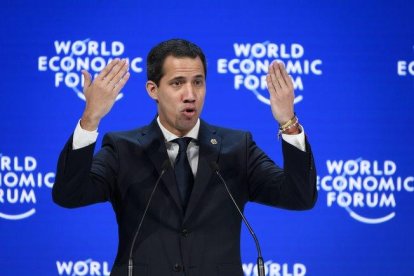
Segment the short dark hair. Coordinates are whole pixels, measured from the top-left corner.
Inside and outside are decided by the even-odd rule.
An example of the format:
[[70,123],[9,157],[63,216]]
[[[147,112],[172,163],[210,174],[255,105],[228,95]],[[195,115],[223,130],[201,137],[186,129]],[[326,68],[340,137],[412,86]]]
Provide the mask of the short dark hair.
[[152,80],[157,86],[164,74],[163,70],[164,60],[169,56],[180,58],[188,57],[195,58],[199,57],[201,60],[203,65],[205,77],[207,76],[206,60],[203,52],[200,47],[193,43],[189,41],[182,39],[169,39],[171,40],[164,41],[152,48],[147,57],[147,80]]

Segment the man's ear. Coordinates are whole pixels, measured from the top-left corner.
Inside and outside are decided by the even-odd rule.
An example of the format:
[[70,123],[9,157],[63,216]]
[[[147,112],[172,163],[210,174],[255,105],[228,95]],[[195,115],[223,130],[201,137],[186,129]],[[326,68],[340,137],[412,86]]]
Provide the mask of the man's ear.
[[158,87],[153,81],[149,80],[146,83],[146,89],[149,96],[157,102],[158,102]]

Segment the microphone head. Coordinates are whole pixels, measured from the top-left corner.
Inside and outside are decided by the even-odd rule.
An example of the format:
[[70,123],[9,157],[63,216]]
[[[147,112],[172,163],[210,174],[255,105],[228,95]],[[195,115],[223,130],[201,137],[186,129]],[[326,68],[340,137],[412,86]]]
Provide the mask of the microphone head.
[[171,167],[171,165],[170,160],[166,159],[166,161],[165,159],[161,167],[162,171],[166,171],[170,169]]
[[211,169],[215,172],[218,172],[219,171],[219,167],[217,163],[215,161],[211,161],[209,164]]

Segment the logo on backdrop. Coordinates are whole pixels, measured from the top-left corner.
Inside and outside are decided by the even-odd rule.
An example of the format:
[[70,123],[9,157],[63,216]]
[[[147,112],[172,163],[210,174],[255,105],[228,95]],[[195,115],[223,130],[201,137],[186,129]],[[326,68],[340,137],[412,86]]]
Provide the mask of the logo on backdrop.
[[101,262],[92,260],[93,259],[88,259],[84,261],[81,260],[77,261],[56,261],[56,268],[57,266],[58,275],[78,276],[95,275],[102,275],[109,276],[110,274],[109,263],[105,261]]
[[38,163],[35,157],[29,156],[25,156],[21,157],[17,156],[6,156],[0,153],[0,218],[11,220],[19,220],[27,218],[35,214],[36,210],[35,208],[37,203],[36,192],[43,188],[52,188],[55,177],[55,172],[43,172],[38,170]]
[[[270,260],[264,263],[265,267],[265,276],[302,276],[306,275],[307,270],[305,265],[301,263],[287,264],[288,263],[280,264]],[[245,276],[257,276],[257,263],[243,263],[242,267]]]
[[[79,276],[106,275],[110,275],[110,270],[109,263],[105,261],[101,262],[92,259],[88,259],[84,261],[81,260],[77,261],[56,261],[56,265],[58,273],[58,275]],[[270,276],[302,276],[306,275],[307,270],[305,265],[301,263],[287,264],[288,263],[280,264],[270,260],[265,263],[265,275]],[[257,263],[243,263],[242,267],[244,272],[244,275],[249,276],[257,276]]]
[[[398,76],[403,76],[401,77],[410,76],[414,76],[414,59],[410,59],[412,60],[398,60],[397,63],[397,72]],[[412,46],[412,51],[414,54],[414,46]]]
[[360,222],[370,224],[377,224],[386,222],[392,219],[396,215],[397,195],[402,193],[414,191],[414,176],[402,176],[397,174],[397,165],[395,161],[389,160],[382,161],[374,160],[365,160],[361,158],[354,160],[327,160],[326,163],[327,174],[323,176],[318,176],[317,183],[317,189],[326,192],[326,204],[328,208],[337,207],[344,208],[352,218]]
[[[54,55],[48,56],[39,56],[38,61],[38,71],[50,71],[54,73],[54,86],[58,88],[63,86],[73,91],[80,99],[85,100],[83,92],[83,86],[84,80],[81,71],[86,70],[90,72],[95,78],[103,68],[115,58],[122,58],[125,51],[125,46],[123,42],[119,41],[97,41],[86,39],[84,40],[70,41],[72,40],[62,41],[57,40],[53,42],[54,51]],[[128,60],[130,67],[130,72],[140,73],[143,71],[142,64],[143,61],[142,57],[124,57]],[[117,100],[121,99],[123,96],[122,90],[117,96]]]
[[275,60],[283,62],[289,75],[291,75],[293,82],[296,96],[294,102],[299,103],[304,99],[303,92],[305,88],[304,81],[304,76],[311,75],[322,75],[322,59],[310,59],[305,53],[305,48],[302,44],[296,43],[288,44],[282,43],[278,44],[267,41],[262,43],[233,43],[234,57],[223,58],[217,59],[217,71],[221,74],[230,74],[234,76],[234,90],[244,89],[253,93],[258,100],[266,104],[270,105],[269,95],[267,89],[266,77],[269,65]]

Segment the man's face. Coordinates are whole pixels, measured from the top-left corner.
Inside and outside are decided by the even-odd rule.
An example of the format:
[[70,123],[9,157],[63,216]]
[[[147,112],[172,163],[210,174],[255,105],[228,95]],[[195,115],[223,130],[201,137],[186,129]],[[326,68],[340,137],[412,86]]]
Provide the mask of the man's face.
[[188,133],[195,125],[201,113],[204,102],[206,89],[205,78],[205,74],[202,62],[199,57],[195,58],[183,57],[185,58],[177,58],[169,55],[164,61],[163,70],[164,74],[161,79],[158,87],[151,81],[147,81],[147,90],[150,96],[158,102],[158,114],[162,125],[177,136],[182,136]]

